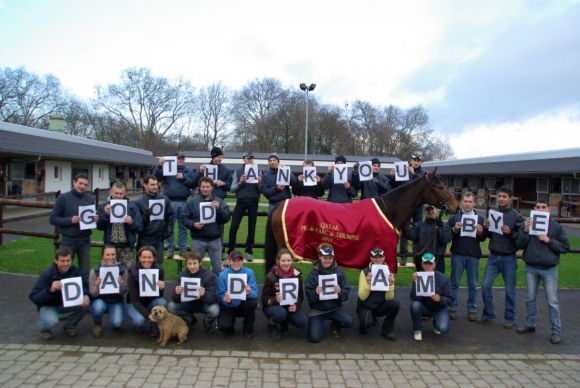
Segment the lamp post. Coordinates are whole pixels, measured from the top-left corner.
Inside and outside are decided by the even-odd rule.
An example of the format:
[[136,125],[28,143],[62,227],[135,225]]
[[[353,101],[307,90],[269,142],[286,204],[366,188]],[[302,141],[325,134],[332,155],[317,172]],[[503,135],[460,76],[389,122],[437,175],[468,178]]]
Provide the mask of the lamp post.
[[305,101],[306,105],[305,116],[305,143],[304,160],[307,160],[308,148],[308,111],[309,107],[308,96],[309,92],[314,90],[316,86],[316,84],[310,84],[308,87],[305,83],[301,83],[300,85],[300,89],[305,92]]

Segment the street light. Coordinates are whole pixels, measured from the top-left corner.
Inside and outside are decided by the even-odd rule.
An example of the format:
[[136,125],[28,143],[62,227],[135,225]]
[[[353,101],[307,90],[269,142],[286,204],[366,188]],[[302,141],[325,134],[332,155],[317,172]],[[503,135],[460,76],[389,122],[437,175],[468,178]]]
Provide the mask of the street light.
[[305,121],[305,143],[304,160],[307,160],[308,148],[308,108],[309,110],[308,96],[309,92],[314,90],[316,86],[316,84],[310,84],[308,87],[305,83],[301,83],[300,85],[300,89],[305,92],[305,101],[306,105],[305,116],[306,116]]

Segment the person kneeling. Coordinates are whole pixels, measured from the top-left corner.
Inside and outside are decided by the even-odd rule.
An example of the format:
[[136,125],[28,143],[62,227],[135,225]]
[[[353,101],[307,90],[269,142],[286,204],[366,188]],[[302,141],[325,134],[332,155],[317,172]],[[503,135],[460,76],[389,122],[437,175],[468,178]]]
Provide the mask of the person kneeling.
[[[253,329],[255,318],[255,313],[259,296],[256,279],[254,273],[250,268],[244,267],[242,252],[235,250],[229,254],[229,267],[220,273],[218,281],[218,299],[220,303],[220,314],[218,318],[218,326],[221,331],[230,335],[235,333],[234,325],[236,317],[243,317],[243,334],[245,338],[250,339],[253,337]],[[243,285],[241,292],[230,287],[240,284],[240,277],[234,275],[246,275],[246,281]],[[241,300],[240,293],[245,293],[245,300]]]
[[[89,304],[88,289],[85,278],[81,276],[81,272],[76,267],[72,266],[72,259],[70,251],[66,248],[62,248],[56,251],[53,265],[52,265],[41,274],[29,295],[29,299],[36,305],[39,312],[39,318],[37,322],[41,338],[46,340],[54,338],[50,327],[55,326],[61,319],[65,319],[64,330],[65,334],[70,337],[74,337],[77,335],[76,326],[83,317],[86,310]],[[81,306],[64,307],[62,293],[63,285],[61,281],[65,279],[82,277],[83,292],[84,296]]]
[[400,302],[394,298],[394,291],[395,277],[393,273],[389,273],[389,291],[371,291],[372,273],[372,266],[385,265],[385,260],[384,251],[379,248],[373,248],[370,253],[371,262],[368,268],[362,270],[359,277],[359,283],[357,307],[357,312],[360,324],[359,328],[360,334],[367,334],[367,329],[375,324],[377,317],[385,316],[382,327],[381,335],[391,341],[395,341],[396,337],[394,333],[394,324],[400,308]]
[[[307,319],[304,313],[300,311],[304,296],[301,272],[294,268],[292,255],[288,249],[280,249],[276,257],[276,265],[270,270],[265,279],[261,297],[264,313],[269,320],[268,325],[268,329],[271,336],[276,339],[280,339],[280,334],[286,335],[288,331],[288,327],[290,323],[296,327],[301,329],[306,327]],[[281,306],[282,297],[280,281],[284,279],[297,279],[298,283],[298,288],[296,292],[297,301],[288,305]]]
[[[172,300],[168,306],[168,310],[184,319],[186,323],[191,326],[197,322],[194,313],[203,313],[205,316],[203,322],[204,328],[209,332],[214,332],[216,319],[219,315],[220,309],[217,300],[217,276],[211,271],[201,266],[202,257],[198,254],[194,252],[186,260],[187,268],[181,272],[177,279],[177,285],[174,292]],[[192,279],[199,279],[198,298],[187,302],[182,302],[181,296],[184,295],[184,288],[181,283],[183,278]]]
[[436,257],[431,253],[427,252],[422,255],[422,267],[425,272],[434,273],[434,293],[430,296],[417,296],[417,291],[418,271],[412,275],[413,281],[411,292],[411,296],[412,302],[410,307],[411,317],[413,322],[414,338],[417,342],[422,340],[422,316],[433,316],[433,330],[435,334],[447,333],[449,326],[449,321],[448,306],[452,300],[452,296],[450,288],[449,279],[442,273],[435,270],[435,265]]

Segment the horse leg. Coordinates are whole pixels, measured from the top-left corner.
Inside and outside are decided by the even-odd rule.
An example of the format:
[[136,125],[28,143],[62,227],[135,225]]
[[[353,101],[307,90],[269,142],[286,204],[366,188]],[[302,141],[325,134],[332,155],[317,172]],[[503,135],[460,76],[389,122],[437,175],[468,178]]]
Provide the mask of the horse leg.
[[275,265],[275,259],[278,249],[275,236],[272,227],[272,219],[274,212],[268,216],[267,220],[265,236],[264,254],[265,262],[265,267],[266,275],[270,271],[271,267]]

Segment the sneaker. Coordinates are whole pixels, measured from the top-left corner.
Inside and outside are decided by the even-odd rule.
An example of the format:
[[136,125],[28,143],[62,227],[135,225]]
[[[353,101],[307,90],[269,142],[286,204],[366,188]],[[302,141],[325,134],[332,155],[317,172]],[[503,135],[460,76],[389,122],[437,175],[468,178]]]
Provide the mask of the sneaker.
[[449,310],[449,317],[451,320],[455,320],[457,319],[457,315],[456,310]]
[[535,327],[532,327],[525,325],[524,326],[518,327],[516,331],[517,333],[522,334],[535,332]]
[[422,341],[422,331],[414,331],[414,333],[413,337],[415,341]]
[[332,324],[331,326],[332,332],[332,336],[337,339],[341,337],[340,333],[341,331],[341,330],[340,326],[336,325],[337,324]]
[[172,259],[174,258],[175,250],[173,249],[168,249],[166,257],[168,259]]
[[75,327],[74,326],[64,325],[63,327],[65,335],[69,337],[75,337],[77,336],[77,332]]
[[468,312],[468,317],[469,321],[477,321],[477,313],[475,312]]
[[40,331],[40,336],[42,340],[52,340],[53,338],[53,334],[51,330]]
[[246,253],[245,256],[245,260],[250,263],[254,261],[253,255],[250,253]]
[[92,329],[92,334],[94,338],[101,338],[103,334],[103,330],[102,325],[94,325]]
[[550,341],[553,344],[558,344],[562,342],[562,340],[561,335],[557,334],[552,334]]
[[434,327],[433,326],[433,330],[434,334],[439,335],[441,334],[441,331]]

